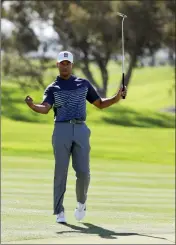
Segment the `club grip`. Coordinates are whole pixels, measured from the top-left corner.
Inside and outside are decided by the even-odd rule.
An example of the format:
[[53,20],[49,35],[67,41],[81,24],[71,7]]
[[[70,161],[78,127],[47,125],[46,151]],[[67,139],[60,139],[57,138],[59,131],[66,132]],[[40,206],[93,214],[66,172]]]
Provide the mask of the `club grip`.
[[[122,91],[126,90],[125,89],[125,81],[124,72],[122,75]],[[125,99],[125,96],[122,96],[123,99]]]

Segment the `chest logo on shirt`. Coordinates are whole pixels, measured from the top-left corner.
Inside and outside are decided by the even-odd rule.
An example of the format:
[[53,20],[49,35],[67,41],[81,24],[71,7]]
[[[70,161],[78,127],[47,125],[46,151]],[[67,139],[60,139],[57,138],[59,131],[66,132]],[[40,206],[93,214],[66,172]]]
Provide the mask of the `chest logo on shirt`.
[[82,82],[82,79],[81,78],[77,78],[73,81]]

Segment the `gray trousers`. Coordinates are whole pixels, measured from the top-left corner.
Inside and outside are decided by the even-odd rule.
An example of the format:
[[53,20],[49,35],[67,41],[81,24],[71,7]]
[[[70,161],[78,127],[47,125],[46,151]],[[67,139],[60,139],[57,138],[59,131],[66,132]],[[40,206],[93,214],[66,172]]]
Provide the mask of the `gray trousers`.
[[55,160],[54,183],[54,214],[58,214],[62,211],[64,211],[63,201],[64,199],[64,194],[66,190],[66,186],[68,169],[69,164],[70,156],[72,156],[72,166],[76,173],[76,192],[77,202],[85,203],[87,197],[87,193],[90,180],[89,156],[90,150],[89,137],[90,139],[90,130],[85,123],[77,124],[72,124],[68,122],[64,122],[62,123],[55,123],[54,129],[52,137],[52,142]]

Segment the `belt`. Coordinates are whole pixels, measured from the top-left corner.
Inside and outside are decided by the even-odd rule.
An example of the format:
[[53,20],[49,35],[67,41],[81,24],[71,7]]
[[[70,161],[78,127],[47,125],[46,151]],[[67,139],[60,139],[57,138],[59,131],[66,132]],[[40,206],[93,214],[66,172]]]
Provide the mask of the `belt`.
[[62,121],[64,124],[66,122],[74,124],[80,124],[85,122],[82,120],[74,119],[70,119],[72,120]]

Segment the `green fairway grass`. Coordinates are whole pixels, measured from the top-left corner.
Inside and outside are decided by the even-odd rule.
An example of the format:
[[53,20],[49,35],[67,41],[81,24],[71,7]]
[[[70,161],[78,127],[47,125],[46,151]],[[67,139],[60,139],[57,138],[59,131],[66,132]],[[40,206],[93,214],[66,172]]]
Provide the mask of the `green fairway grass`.
[[[174,105],[174,94],[167,93],[174,83],[174,70],[169,67],[162,67],[152,68],[146,67],[134,69],[126,100],[123,100],[118,104],[104,110],[99,110],[88,104],[87,111],[87,123],[91,131],[91,159],[90,163],[91,169],[91,180],[88,197],[87,208],[87,215],[83,223],[76,222],[73,215],[76,204],[75,189],[75,175],[70,162],[67,189],[64,203],[69,226],[63,226],[56,223],[53,215],[53,186],[54,160],[51,142],[53,127],[53,113],[51,112],[47,115],[42,115],[31,111],[24,103],[25,96],[29,94],[39,103],[42,99],[43,91],[23,90],[9,82],[2,82],[1,156],[1,177],[2,181],[1,196],[1,237],[2,243],[22,240],[58,238],[74,237],[80,237],[84,238],[85,234],[97,235],[105,239],[121,233],[137,233],[160,234],[175,233],[174,225],[175,183],[174,179],[175,167],[175,115],[167,113],[160,113],[161,109]],[[121,68],[111,61],[109,65],[110,75],[110,82],[108,92],[109,97],[115,93],[121,77]],[[46,85],[50,83],[51,70],[46,72]],[[95,66],[92,66],[96,79],[101,78]],[[57,70],[53,69],[52,78],[57,74]]]
[[[98,234],[107,235],[117,231],[130,232],[169,233],[174,231],[174,204],[175,200],[174,191],[174,129],[152,128],[123,127],[119,126],[100,126],[92,123],[90,127],[92,131],[91,142],[91,182],[89,191],[87,207],[88,212],[84,222],[94,228],[91,228],[90,234]],[[71,161],[69,169],[67,190],[65,198],[65,203],[66,213],[70,226],[66,228],[55,223],[55,218],[52,214],[53,202],[52,204],[54,162],[51,145],[51,137],[53,125],[48,124],[17,122],[6,119],[2,119],[2,233],[2,242],[43,238],[77,236],[82,234],[82,228],[85,232],[84,223],[77,223],[74,219],[73,212],[76,204],[75,193],[75,174],[71,167]]]
[[[110,159],[142,162],[164,164],[173,164],[175,157],[175,147],[174,149],[175,142],[174,129],[152,128],[148,128],[126,127],[109,125],[109,126],[100,125],[98,124],[90,124],[91,134],[91,157],[95,158]],[[9,120],[10,119],[2,119],[2,141],[1,146],[3,155],[10,155],[37,156],[51,158],[52,154],[51,137],[52,137],[53,125],[37,123],[27,123]]]

